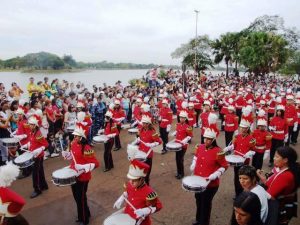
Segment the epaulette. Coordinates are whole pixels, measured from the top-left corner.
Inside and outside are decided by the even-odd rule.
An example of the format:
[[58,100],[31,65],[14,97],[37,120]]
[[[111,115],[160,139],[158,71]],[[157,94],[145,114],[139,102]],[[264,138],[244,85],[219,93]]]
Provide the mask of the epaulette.
[[127,188],[127,183],[124,183],[123,186],[123,187],[126,192]]
[[173,112],[171,110],[167,113],[172,114],[173,114]]
[[198,153],[197,152],[197,150],[200,145],[198,144],[196,144],[194,148],[194,154]]
[[266,136],[266,141],[270,141],[272,138],[272,136],[269,132]]
[[41,140],[44,138],[42,134],[41,134],[37,136],[36,135],[36,140],[40,141]]
[[237,120],[238,122],[239,118],[238,115],[237,117],[236,115],[235,120]]
[[93,157],[94,155],[94,150],[92,149],[88,149],[90,150],[85,150],[84,152],[84,156],[87,157]]
[[249,143],[250,143],[251,146],[254,146],[256,143],[256,139],[254,138],[252,138]]
[[111,130],[113,130],[117,129],[117,126],[115,125],[111,127]]
[[187,129],[188,131],[192,131],[193,129],[190,125]]
[[25,124],[24,122],[24,127],[27,128],[31,127],[30,126],[27,122]]
[[90,116],[92,115],[88,114],[84,117],[88,119],[92,117]]
[[151,201],[157,198],[158,197],[157,193],[153,191],[154,192],[149,193],[146,198],[147,201]]
[[156,131],[153,135],[152,133],[152,137],[158,137],[158,133]]
[[217,154],[217,158],[220,159],[220,158],[224,158],[226,154],[226,152],[222,150],[220,150]]

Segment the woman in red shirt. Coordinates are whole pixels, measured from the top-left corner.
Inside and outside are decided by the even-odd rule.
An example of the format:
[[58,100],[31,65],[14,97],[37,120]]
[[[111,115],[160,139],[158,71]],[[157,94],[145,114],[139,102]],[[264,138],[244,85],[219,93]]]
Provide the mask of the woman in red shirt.
[[273,171],[274,173],[269,176],[267,180],[262,174],[262,170],[258,170],[257,173],[261,180],[267,187],[267,191],[272,197],[274,199],[278,200],[279,204],[278,220],[278,224],[282,225],[286,225],[290,222],[291,218],[297,216],[297,190],[300,184],[300,166],[297,160],[298,156],[295,150],[292,148],[286,146],[278,148],[275,154],[274,159],[274,167]]

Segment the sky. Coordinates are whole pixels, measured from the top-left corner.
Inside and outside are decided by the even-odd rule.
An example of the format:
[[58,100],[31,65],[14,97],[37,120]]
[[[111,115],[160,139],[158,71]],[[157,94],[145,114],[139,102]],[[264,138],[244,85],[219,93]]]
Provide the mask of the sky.
[[54,0],[0,0],[0,59],[6,59],[31,53],[45,51],[59,55],[70,54],[78,61],[93,62],[107,61],[116,63],[120,62],[168,64],[180,64],[180,59],[172,59],[171,54],[177,47],[195,37],[196,21],[196,14],[194,10],[199,10],[198,19],[198,35],[208,34],[210,38],[218,38],[222,33],[239,31],[246,27],[258,17],[265,15],[279,15],[284,18],[286,27],[295,27],[300,31],[300,0],[294,0],[168,0]]

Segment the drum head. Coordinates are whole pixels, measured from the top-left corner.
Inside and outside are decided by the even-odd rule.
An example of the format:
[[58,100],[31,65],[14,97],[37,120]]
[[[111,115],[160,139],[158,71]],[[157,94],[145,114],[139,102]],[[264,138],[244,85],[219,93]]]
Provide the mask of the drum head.
[[201,187],[206,187],[208,183],[205,178],[198,176],[187,176],[182,179],[182,184],[190,187],[196,187],[194,188]]
[[138,133],[138,128],[132,128],[127,130],[129,131],[127,132],[132,133]]
[[228,155],[226,156],[225,157],[226,161],[232,163],[243,163],[245,160],[246,159],[239,155]]
[[177,149],[177,148],[181,148],[183,146],[179,143],[175,142],[169,142],[169,144],[168,142],[166,146],[170,148]]
[[93,137],[93,141],[97,143],[102,143],[108,140],[108,139],[106,135],[101,135]]
[[110,216],[104,221],[103,225],[135,225],[136,223],[136,221],[127,214],[123,213],[119,213],[121,214],[114,214]]
[[33,154],[29,152],[26,152],[16,158],[14,161],[15,163],[20,164],[18,163],[23,163],[32,159],[33,158]]
[[59,178],[66,178],[73,177],[77,175],[77,173],[74,169],[68,168],[63,168],[58,170],[57,170],[52,173],[52,177]]

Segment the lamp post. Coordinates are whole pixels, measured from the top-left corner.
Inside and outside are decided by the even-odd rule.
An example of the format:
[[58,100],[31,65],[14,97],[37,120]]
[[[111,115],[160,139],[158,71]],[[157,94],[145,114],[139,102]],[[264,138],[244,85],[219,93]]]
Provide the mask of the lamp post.
[[197,70],[197,50],[196,52],[197,46],[197,29],[198,19],[198,15],[199,11],[198,10],[194,10],[194,11],[196,14],[196,22],[195,37],[195,70]]

